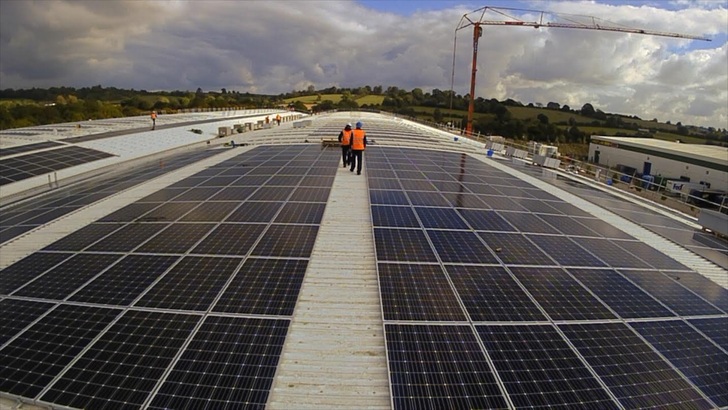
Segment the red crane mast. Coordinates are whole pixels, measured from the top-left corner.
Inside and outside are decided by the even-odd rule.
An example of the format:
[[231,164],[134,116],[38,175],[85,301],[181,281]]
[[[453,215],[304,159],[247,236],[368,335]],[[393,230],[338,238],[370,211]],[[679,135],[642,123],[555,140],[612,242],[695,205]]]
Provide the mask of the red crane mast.
[[[451,101],[450,106],[452,110],[452,99],[454,94],[455,50],[457,38],[457,32],[473,25],[473,49],[468,114],[466,130],[466,135],[472,135],[472,124],[474,109],[477,63],[478,43],[485,25],[517,27],[552,28],[561,28],[608,31],[696,40],[711,41],[707,38],[683,34],[657,31],[622,26],[591,16],[561,14],[542,11],[511,8],[498,8],[486,6],[463,15],[455,31],[455,43],[453,53],[453,66],[451,88]],[[524,21],[508,14],[513,11],[518,12],[536,13],[541,16],[538,21]],[[489,10],[505,18],[501,20],[485,20],[485,15]],[[553,16],[566,22],[545,21],[546,16]],[[481,15],[476,19],[469,17],[477,13]],[[578,19],[587,20],[585,22]]]

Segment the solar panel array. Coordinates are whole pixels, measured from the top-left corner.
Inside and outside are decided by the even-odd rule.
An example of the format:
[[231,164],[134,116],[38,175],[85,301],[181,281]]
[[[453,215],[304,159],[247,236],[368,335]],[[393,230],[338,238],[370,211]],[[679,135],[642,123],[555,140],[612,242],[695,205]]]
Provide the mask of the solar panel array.
[[262,408],[265,404],[337,166],[340,152],[305,144],[282,147],[260,147],[226,160],[116,211],[0,271],[0,338],[0,392],[55,405],[83,408],[200,408]]
[[393,403],[395,408],[490,408],[521,407],[560,408],[711,408],[728,405],[728,336],[728,291],[662,253],[551,194],[464,154],[397,148],[367,149],[366,162]]
[[111,154],[86,148],[74,146],[69,146],[51,150],[37,152],[13,157],[0,159],[0,186],[36,176],[54,172],[62,169],[114,156]]
[[166,157],[163,166],[156,162],[144,165],[135,166],[130,170],[112,175],[105,175],[85,181],[67,188],[50,192],[42,196],[35,197],[31,200],[13,204],[0,208],[0,244],[7,242],[24,233],[98,201],[109,196],[136,185],[156,176],[161,175],[224,151],[211,149],[202,151],[195,151]]

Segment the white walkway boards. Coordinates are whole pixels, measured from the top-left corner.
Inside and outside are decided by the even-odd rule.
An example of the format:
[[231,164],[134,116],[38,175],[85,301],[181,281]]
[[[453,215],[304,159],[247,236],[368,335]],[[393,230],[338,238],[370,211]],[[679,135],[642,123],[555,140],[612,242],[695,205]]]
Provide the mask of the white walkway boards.
[[286,341],[267,407],[271,409],[300,409],[387,408],[391,407],[381,308],[378,288],[366,177],[350,172],[340,164],[312,254]]

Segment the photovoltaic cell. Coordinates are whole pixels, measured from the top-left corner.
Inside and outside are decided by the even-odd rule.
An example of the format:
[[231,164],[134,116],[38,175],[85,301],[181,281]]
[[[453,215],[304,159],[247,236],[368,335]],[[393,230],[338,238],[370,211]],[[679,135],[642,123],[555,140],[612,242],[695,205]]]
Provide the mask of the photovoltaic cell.
[[728,370],[728,354],[720,349],[694,330],[684,321],[673,321],[647,322],[636,322],[629,324],[634,328],[693,383],[697,386],[717,405],[721,407],[728,406],[728,383],[726,383],[726,377]]
[[11,299],[2,299],[0,302],[0,317],[4,319],[0,321],[0,346],[1,346],[34,321],[53,307],[52,303],[37,302],[31,301]]
[[449,263],[498,263],[495,257],[481,241],[475,233],[470,231],[456,231],[434,230],[428,230],[427,233],[431,240],[442,262]]
[[283,205],[283,202],[248,202],[243,203],[231,214],[226,218],[225,222],[270,222]]
[[288,202],[283,206],[273,222],[278,223],[320,224],[326,205],[325,203]]
[[184,201],[204,201],[211,197],[219,191],[219,188],[215,187],[196,187],[186,191],[173,199],[177,202]]
[[315,202],[326,203],[328,199],[330,192],[330,188],[306,187],[298,187],[293,193],[289,199],[289,201],[307,202]]
[[672,270],[688,270],[690,269],[665,254],[646,244],[641,242],[634,242],[614,241],[615,245],[622,247],[626,251],[638,257],[657,269]]
[[169,225],[165,223],[136,223],[127,225],[116,231],[90,247],[86,251],[99,252],[129,252],[136,248],[152,236]]
[[98,220],[100,222],[130,222],[139,218],[159,205],[159,203],[153,202],[135,202],[124,207]]
[[0,391],[20,396],[34,397],[65,368],[121,311],[116,310],[82,306],[62,305],[45,316],[0,351],[0,367],[3,375],[0,379]]
[[370,189],[369,191],[371,204],[396,205],[409,205],[409,202],[404,192],[403,191],[387,190],[376,190]]
[[505,269],[498,266],[469,266],[447,265],[446,269],[472,321],[545,321],[546,317],[541,312],[536,305]]
[[257,187],[251,186],[235,186],[231,187],[228,187],[218,190],[217,193],[210,197],[210,200],[217,201],[234,201],[238,202],[247,199],[251,194],[257,190]]
[[40,298],[57,299],[64,299],[85,283],[101,272],[114,262],[122,257],[121,255],[99,254],[79,254],[67,260],[61,264],[53,268],[35,280],[13,293],[14,296],[24,296]]
[[677,313],[684,316],[701,315],[714,315],[724,313],[719,310],[691,292],[687,289],[681,286],[678,282],[673,280],[659,272],[649,271],[619,271],[648,293]]
[[713,318],[691,319],[690,318],[689,323],[697,328],[719,346],[728,352],[728,330],[728,317],[715,317]]
[[439,265],[409,264],[392,264],[378,263],[380,289],[385,320],[416,320],[439,321],[464,321],[466,318],[455,295],[447,282],[447,278]]
[[622,404],[625,408],[685,408],[708,409],[713,407],[684,379],[676,371],[625,325],[621,323],[605,323],[601,324],[567,324],[558,326]]
[[172,222],[177,220],[184,216],[188,212],[200,204],[197,202],[169,202],[163,204],[141,217],[139,221],[148,222]]
[[610,224],[599,219],[593,218],[586,218],[578,218],[577,221],[582,224],[586,226],[593,231],[599,233],[601,236],[612,239],[619,239],[634,240],[634,238],[630,235]]
[[426,262],[436,262],[437,259],[429,244],[423,230],[401,229],[374,228],[374,232],[377,261],[403,261]]
[[0,294],[9,294],[27,282],[40,275],[54,266],[71,257],[73,255],[67,254],[36,252],[7,267],[0,271]]
[[393,206],[376,206],[371,206],[372,218],[372,222],[374,226],[385,227],[419,227],[420,225],[411,207]]
[[528,238],[541,248],[544,252],[563,266],[605,267],[606,265],[567,237],[561,236],[527,235]]
[[456,229],[468,230],[468,226],[456,211],[451,208],[437,208],[415,207],[415,210],[420,220],[425,228]]
[[147,253],[184,254],[216,226],[210,223],[176,223],[171,225],[145,243],[135,250],[134,252]]
[[188,213],[180,220],[184,222],[219,222],[223,220],[239,206],[239,202],[205,202]]
[[510,270],[533,296],[553,320],[586,320],[615,319],[614,315],[600,302],[563,270],[555,268],[510,267]]
[[266,259],[248,258],[227,287],[225,291],[215,305],[212,311],[219,312],[284,316],[292,316],[308,264],[308,260],[294,259]]
[[431,409],[448,408],[482,408],[492,409],[508,407],[484,355],[470,326],[403,325],[393,324],[385,324],[385,330],[392,396],[394,408],[401,409],[427,408]]
[[140,408],[179,350],[199,320],[201,316],[155,312],[145,312],[129,310],[83,354],[52,386],[41,398],[43,401],[76,408]]
[[263,235],[252,252],[252,255],[261,256],[300,257],[306,258],[310,256],[319,227],[311,225],[300,225],[296,226],[286,225],[272,224],[269,228]]
[[437,192],[409,191],[405,191],[408,197],[410,202],[414,205],[418,206],[439,207],[446,207],[450,206],[449,202],[440,194]]
[[75,301],[101,304],[126,306],[138,297],[149,286],[167,270],[178,258],[177,256],[128,255],[70,297],[70,300]]
[[589,250],[601,260],[614,268],[623,268],[646,269],[651,268],[648,264],[629,253],[625,252],[624,249],[618,246],[612,241],[607,239],[587,238],[573,238],[574,241],[584,248]]
[[219,225],[194,248],[191,253],[196,254],[223,255],[237,255],[242,256],[247,255],[265,228],[265,224],[232,224],[224,223]]
[[568,268],[569,272],[586,287],[590,290],[621,317],[626,318],[671,317],[676,315],[614,270],[597,270]]
[[268,201],[282,201],[287,199],[293,191],[293,187],[274,187],[262,186],[254,193],[250,196],[249,200]]
[[457,212],[459,212],[472,228],[476,230],[495,231],[510,231],[514,232],[517,230],[495,211],[487,210],[458,209]]
[[241,258],[202,257],[189,256],[182,259],[165,275],[137,302],[135,306],[142,306],[169,309],[207,311],[217,295],[241,262]]
[[555,265],[554,261],[536,247],[522,234],[515,233],[477,232],[478,234],[495,253],[498,258],[505,264],[524,265]]
[[289,324],[289,320],[219,317],[208,317],[178,361],[149,406],[153,409],[192,408],[236,409],[245,408],[265,408]]
[[560,232],[546,223],[536,215],[528,213],[516,212],[499,212],[500,215],[520,231],[526,233],[534,233],[557,234]]
[[550,325],[518,325],[514,326],[475,326],[504,384],[509,396],[516,408],[586,408],[615,409],[619,408],[606,391],[555,329]]
[[728,290],[722,287],[706,277],[700,274],[693,272],[662,272],[667,276],[698,295],[710,303],[721,309],[724,312],[728,312]]
[[512,211],[526,211],[525,209],[512,200],[502,196],[500,193],[495,195],[479,195],[479,198],[489,207],[495,210]]

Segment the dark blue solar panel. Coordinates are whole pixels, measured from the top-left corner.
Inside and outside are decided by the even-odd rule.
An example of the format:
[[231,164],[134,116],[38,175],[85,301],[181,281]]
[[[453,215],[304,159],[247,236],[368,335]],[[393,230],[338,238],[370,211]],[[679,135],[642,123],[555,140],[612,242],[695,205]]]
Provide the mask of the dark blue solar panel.
[[522,265],[557,265],[554,261],[541,251],[523,235],[519,233],[478,232],[478,235],[485,241],[489,248],[495,252],[497,257],[505,264]]
[[[400,189],[403,188],[408,191],[427,193],[432,194],[437,192],[437,188],[433,184],[426,180],[401,179],[396,187],[387,189]],[[426,200],[427,196],[423,196],[422,201]],[[433,197],[433,200],[437,200],[437,197]],[[399,184],[401,184],[401,188],[400,188]]]
[[174,198],[174,202],[191,201],[203,201],[208,199],[214,195],[219,192],[220,188],[214,187],[200,187],[196,188],[193,188],[189,190]]
[[415,207],[415,210],[420,220],[425,228],[454,229],[460,229],[467,230],[468,226],[465,222],[455,210],[451,208],[437,208]]
[[163,204],[141,217],[139,220],[146,222],[172,222],[178,220],[191,210],[199,205],[199,202],[169,202]]
[[571,238],[581,246],[589,251],[602,261],[614,268],[650,269],[649,265],[631,254],[625,252],[624,249],[618,246],[612,241],[607,239],[585,238]]
[[265,228],[265,224],[234,224],[224,223],[219,225],[202,240],[191,252],[194,254],[227,255],[238,255],[242,256],[247,255],[251,248]]
[[219,222],[223,220],[239,206],[239,202],[205,202],[185,215],[181,220],[184,222]]
[[442,195],[437,192],[409,191],[406,191],[407,196],[412,204],[418,206],[424,206],[447,207],[451,205]]
[[226,218],[224,222],[270,222],[284,204],[283,202],[256,202],[246,201],[240,205],[237,209]]
[[293,226],[272,224],[269,228],[262,236],[252,252],[251,255],[262,256],[297,257],[309,257],[313,248],[315,240],[318,230],[318,226],[308,225]]
[[620,323],[605,323],[603,324],[575,324],[559,325],[559,327],[613,393],[626,408],[685,408],[708,409],[713,407],[684,379],[676,371],[625,325]]
[[602,262],[567,237],[561,236],[531,235],[526,236],[537,245],[547,254],[563,266],[603,267],[607,265]]
[[391,227],[419,227],[420,225],[411,207],[395,206],[375,206],[371,206],[372,218],[372,222],[374,226]]
[[36,302],[12,299],[2,299],[0,302],[0,318],[4,318],[0,322],[0,346],[12,338],[19,332],[36,320],[54,306],[52,303]]
[[276,217],[274,221],[276,223],[289,223],[312,224],[319,224],[322,218],[326,204],[322,203],[289,202],[285,204]]
[[402,261],[425,262],[436,262],[437,259],[422,230],[374,228],[374,232],[377,261]]
[[512,200],[502,196],[499,193],[494,195],[479,195],[479,198],[489,207],[495,210],[512,211],[526,211],[526,209],[522,207]]
[[446,269],[472,321],[542,321],[547,319],[536,305],[508,272],[504,268],[497,266],[469,266],[447,265]]
[[728,354],[716,346],[694,330],[684,321],[673,321],[649,322],[636,322],[629,324],[634,328],[693,383],[697,386],[717,405],[721,407],[728,406],[728,385],[726,378],[728,374]]
[[620,271],[629,279],[665,305],[680,315],[688,316],[695,315],[712,315],[724,313],[711,305],[701,298],[680,285],[678,281],[674,281],[665,275],[659,272],[649,271]]
[[508,406],[476,337],[469,326],[398,325],[386,323],[385,331],[389,363],[392,398],[394,408],[399,409],[481,408],[486,409],[508,408]]
[[410,264],[392,264],[378,263],[380,289],[385,320],[416,320],[439,321],[462,321],[466,319],[456,297],[448,283],[447,278],[439,265]]
[[0,294],[9,294],[27,282],[33,279],[71,256],[70,254],[63,254],[38,252],[28,256],[1,270],[0,271]]
[[130,310],[94,343],[52,386],[41,398],[44,401],[77,408],[141,408],[158,381],[163,375],[199,320],[201,316],[155,312],[143,312]]
[[242,259],[238,258],[204,257],[188,256],[182,259],[149,290],[144,295],[135,305],[142,306],[168,309],[191,310],[197,310],[206,311],[213,302],[219,292],[241,263]]
[[114,224],[97,224],[88,225],[80,229],[44,248],[44,250],[71,251],[80,251],[119,228],[122,225]]
[[585,408],[616,409],[620,408],[555,329],[549,325],[477,326],[477,330],[513,403],[516,408]]
[[657,269],[672,270],[688,270],[690,269],[667,255],[644,243],[640,242],[632,242],[614,241],[615,244],[648,263],[650,265]]
[[248,258],[229,284],[224,292],[213,308],[215,312],[222,312],[248,314],[280,315],[291,316],[295,307],[308,263],[306,260],[282,259],[264,259]]
[[130,222],[135,220],[160,205],[158,202],[137,202],[128,205],[118,210],[103,218],[99,219],[99,222]]
[[594,270],[569,268],[568,270],[578,280],[620,316],[626,318],[670,317],[675,315],[660,303],[622,276],[613,270]]
[[370,200],[371,204],[396,205],[409,205],[409,202],[404,192],[403,191],[387,190],[370,190]]
[[427,232],[442,262],[449,263],[499,263],[495,257],[474,232],[466,231],[427,230]]
[[[559,215],[563,215],[562,212],[553,207],[550,206],[549,202],[533,199],[519,198],[509,197],[512,199],[518,203],[518,204],[526,209],[531,212],[545,215],[538,215],[547,221],[553,217],[558,217]],[[501,190],[502,186],[497,188]],[[564,218],[559,219],[554,220],[563,220]]]
[[511,225],[496,212],[487,210],[458,209],[457,212],[459,212],[472,228],[476,230],[495,231],[516,231],[516,229]]
[[561,269],[552,268],[511,267],[510,269],[518,279],[533,296],[553,320],[587,320],[610,319],[617,318],[609,310],[569,275]]
[[118,230],[91,246],[87,251],[98,252],[129,252],[138,247],[138,246],[169,225],[165,223],[136,223],[127,225]]
[[63,299],[67,297],[75,291],[82,285],[100,273],[117,260],[123,255],[95,254],[78,254],[67,260],[61,264],[53,268],[41,276],[13,293],[14,296],[24,296],[40,298],[57,299]]
[[702,275],[694,272],[663,272],[664,274],[712,304],[719,308],[724,312],[728,312],[728,290],[724,288]]
[[634,238],[630,235],[610,224],[599,219],[586,217],[584,218],[575,218],[579,223],[584,225],[593,231],[599,233],[601,236],[612,239],[623,239],[634,240]]
[[45,316],[0,351],[0,368],[2,372],[0,379],[0,391],[20,396],[35,397],[119,314],[120,310],[103,309],[94,307],[62,305]]
[[249,199],[255,201],[282,201],[287,199],[293,191],[295,189],[291,187],[273,187],[263,186],[251,195]]
[[[385,190],[399,190],[403,188],[400,185],[399,180],[395,179],[387,178],[368,178],[368,184],[370,189],[380,190],[384,189]],[[373,171],[370,170],[370,176]]]
[[248,198],[252,193],[256,191],[258,187],[252,186],[232,186],[217,190],[216,194],[210,197],[210,200],[217,201],[242,201]]
[[537,216],[529,213],[515,212],[499,212],[500,215],[520,231],[526,233],[534,233],[557,234],[562,233],[552,227]]
[[216,226],[210,223],[176,223],[171,225],[145,243],[135,250],[135,252],[146,253],[156,253],[179,254],[186,253],[209,232]]
[[692,319],[688,322],[697,328],[717,345],[723,348],[723,350],[728,351],[728,317],[714,317],[712,318]]
[[306,187],[298,187],[293,193],[289,199],[289,201],[310,202],[319,202],[324,203],[328,200],[330,192],[330,188]]
[[69,298],[70,300],[82,302],[125,306],[131,303],[138,297],[177,260],[178,256],[129,255],[104,272]]
[[208,317],[180,358],[150,404],[151,409],[198,408],[232,409],[239,408],[264,408],[266,404],[282,349],[288,327],[289,320],[219,317]]

